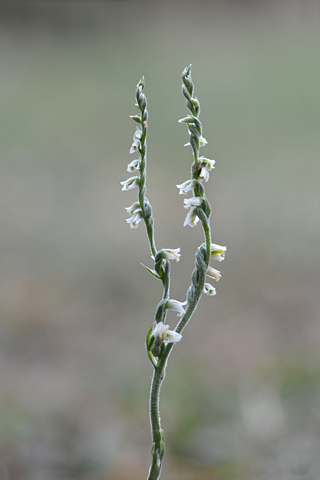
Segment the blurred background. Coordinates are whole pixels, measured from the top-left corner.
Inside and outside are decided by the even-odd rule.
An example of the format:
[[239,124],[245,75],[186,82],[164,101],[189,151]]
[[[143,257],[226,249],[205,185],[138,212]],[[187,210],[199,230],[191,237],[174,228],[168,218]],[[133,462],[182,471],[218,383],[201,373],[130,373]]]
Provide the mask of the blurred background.
[[[181,248],[181,263],[172,265],[172,298],[184,301],[196,249],[203,240],[201,229],[182,227],[186,212],[176,186],[189,178],[191,150],[182,146],[188,141],[187,129],[176,121],[187,114],[179,77],[184,67],[192,63],[196,94],[200,101],[204,135],[209,143],[201,152],[217,162],[205,190],[213,208],[211,223],[214,242],[229,247],[215,298],[205,297],[183,335],[183,342],[173,349],[161,398],[162,423],[166,433],[166,452],[162,477],[166,480],[318,480],[320,476],[320,228],[319,161],[320,139],[320,4],[316,1],[282,0],[278,1],[146,2],[34,2],[2,3],[0,9],[0,133],[1,137],[0,290],[0,480],[140,480],[147,477],[151,448],[147,401],[152,370],[143,344],[161,294],[161,286],[141,267],[140,262],[152,267],[144,226],[130,231],[124,209],[135,201],[137,191],[121,192],[120,181],[128,178],[129,151],[135,126],[128,116],[136,113],[134,94],[137,81],[145,75],[149,114],[147,194],[154,211],[157,247]],[[171,313],[167,319],[172,328],[178,319]]]

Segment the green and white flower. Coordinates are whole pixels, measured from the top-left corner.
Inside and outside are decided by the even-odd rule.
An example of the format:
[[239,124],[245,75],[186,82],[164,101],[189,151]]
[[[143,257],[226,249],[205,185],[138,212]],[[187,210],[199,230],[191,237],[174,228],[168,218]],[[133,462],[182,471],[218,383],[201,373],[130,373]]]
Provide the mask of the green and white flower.
[[170,299],[169,299],[166,304],[166,308],[178,312],[177,316],[182,316],[185,312],[184,306],[188,303],[187,302],[183,302],[183,303],[176,300]]
[[[199,143],[200,147],[204,146],[208,143],[206,139],[202,136],[200,136],[199,139]],[[190,141],[188,143],[184,144],[184,146],[188,146],[192,145],[190,143]],[[190,135],[190,132],[189,133]]]
[[137,159],[130,162],[127,167],[127,171],[130,172],[134,172],[135,170],[139,171],[141,161],[139,160],[141,159]]
[[125,221],[130,224],[130,228],[137,228],[139,223],[142,219],[143,218],[141,212],[141,208],[140,211],[136,211],[130,218]]
[[207,283],[205,283],[204,286],[204,293],[210,296],[212,296],[216,295],[216,290],[211,284]]
[[210,250],[210,254],[213,258],[215,260],[220,261],[224,260],[225,256],[225,252],[226,252],[227,248],[226,246],[222,246],[215,244],[211,244]]
[[191,197],[193,198],[185,199],[184,200],[185,205],[184,208],[189,208],[199,206],[201,205],[204,199],[203,197]]
[[139,179],[139,177],[137,176],[127,179],[126,181],[120,182],[123,187],[122,186],[122,191],[126,191],[134,188],[138,185]]
[[177,262],[180,260],[181,254],[178,252],[180,252],[180,248],[176,248],[178,249],[164,249],[163,258],[169,260],[176,260]]
[[217,281],[219,281],[221,277],[221,272],[211,267],[208,267],[206,274],[210,277]]
[[176,343],[180,341],[182,337],[182,335],[176,332],[169,330],[169,325],[164,325],[163,322],[159,322],[156,326],[153,331],[153,335],[156,341],[160,343],[164,342],[165,344],[172,343]]
[[140,205],[140,203],[136,201],[137,202],[135,202],[130,206],[125,208],[125,210],[126,210],[128,214],[132,215],[138,211],[139,210],[141,210]]
[[191,179],[186,181],[182,184],[178,185],[175,186],[180,189],[179,194],[185,194],[190,191],[194,189],[195,183],[194,185],[194,180]]
[[186,217],[184,222],[184,226],[188,226],[192,227],[196,226],[199,220],[199,218],[196,214],[194,209],[191,209],[188,213]]
[[201,164],[206,166],[207,170],[210,171],[216,167],[214,167],[215,163],[215,160],[211,160],[205,157],[201,156],[199,159],[199,160]]

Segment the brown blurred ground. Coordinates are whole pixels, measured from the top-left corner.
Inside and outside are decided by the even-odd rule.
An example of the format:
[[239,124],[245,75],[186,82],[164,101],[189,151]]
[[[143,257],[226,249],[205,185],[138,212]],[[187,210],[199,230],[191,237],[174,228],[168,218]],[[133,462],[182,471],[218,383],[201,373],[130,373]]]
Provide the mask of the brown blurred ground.
[[[0,272],[0,480],[133,480],[145,478],[150,458],[148,395],[151,370],[143,342],[162,291],[139,264],[151,265],[144,229],[129,231],[124,208],[134,202],[136,192],[122,193],[119,182],[128,177],[126,169],[134,126],[127,116],[134,113],[134,88],[140,77],[145,74],[149,113],[148,197],[153,206],[158,247],[182,247],[182,261],[172,268],[172,297],[183,301],[193,266],[195,249],[202,240],[201,231],[182,227],[185,213],[175,185],[189,178],[190,152],[183,148],[188,132],[176,122],[187,113],[180,89],[180,71],[193,62],[193,77],[202,109],[201,118],[208,143],[205,153],[217,162],[206,191],[213,208],[212,222],[214,241],[229,246],[215,299],[204,298],[181,343],[173,351],[162,395],[162,421],[166,432],[167,450],[163,478],[173,480],[257,479],[318,480],[320,473],[320,404],[319,155],[320,8],[318,2],[281,1],[275,2],[132,2],[44,4],[34,2],[1,5],[0,129],[1,133],[0,218],[1,267]],[[172,327],[176,319],[173,314],[167,319]]]

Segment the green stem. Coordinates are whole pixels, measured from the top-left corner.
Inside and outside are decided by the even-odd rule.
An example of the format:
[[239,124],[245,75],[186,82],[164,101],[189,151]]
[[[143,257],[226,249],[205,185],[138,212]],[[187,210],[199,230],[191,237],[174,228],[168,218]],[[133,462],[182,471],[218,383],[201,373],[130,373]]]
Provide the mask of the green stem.
[[[148,480],[158,480],[161,474],[162,462],[164,451],[164,435],[161,426],[159,407],[161,387],[166,373],[166,368],[169,356],[173,347],[174,343],[170,343],[161,350],[157,365],[154,369],[150,392],[149,408],[150,410],[150,419],[152,438],[152,461],[149,472]],[[210,227],[206,216],[203,214],[201,219],[206,241],[206,267],[200,273],[200,277],[198,285],[196,289],[193,302],[189,302],[188,306],[185,313],[174,330],[180,334],[192,316],[198,304],[203,291],[206,272],[209,263],[211,239]]]

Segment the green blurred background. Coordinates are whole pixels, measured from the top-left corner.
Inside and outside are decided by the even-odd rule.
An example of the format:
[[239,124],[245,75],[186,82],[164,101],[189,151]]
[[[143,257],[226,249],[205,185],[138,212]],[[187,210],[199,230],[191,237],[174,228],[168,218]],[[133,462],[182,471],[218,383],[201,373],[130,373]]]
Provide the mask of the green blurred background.
[[[320,104],[320,4],[316,1],[239,1],[216,2],[25,2],[0,5],[0,75],[1,195],[0,234],[1,258],[0,281],[0,480],[140,480],[146,477],[150,459],[148,396],[152,369],[143,344],[161,294],[160,285],[141,267],[140,262],[152,266],[143,225],[131,232],[124,209],[136,200],[136,191],[121,192],[120,181],[128,178],[129,150],[135,126],[127,115],[136,113],[134,95],[136,82],[145,75],[149,111],[148,162],[148,197],[154,209],[157,247],[181,248],[181,262],[172,266],[172,297],[182,301],[189,285],[196,247],[202,242],[202,230],[183,227],[185,212],[176,185],[188,179],[192,152],[183,146],[188,139],[186,128],[176,122],[187,113],[179,76],[185,66],[192,63],[196,94],[201,102],[204,135],[209,143],[202,152],[217,163],[205,190],[213,208],[212,221],[213,241],[228,246],[228,254],[221,267],[222,279],[217,285],[217,297],[204,299],[184,334],[183,342],[173,349],[162,393],[161,412],[167,447],[163,472],[163,480],[318,480],[320,476],[320,254],[319,196]],[[170,313],[167,320],[173,328],[177,318]]]

